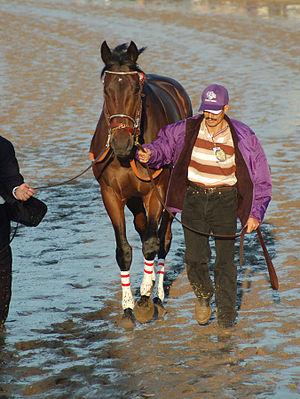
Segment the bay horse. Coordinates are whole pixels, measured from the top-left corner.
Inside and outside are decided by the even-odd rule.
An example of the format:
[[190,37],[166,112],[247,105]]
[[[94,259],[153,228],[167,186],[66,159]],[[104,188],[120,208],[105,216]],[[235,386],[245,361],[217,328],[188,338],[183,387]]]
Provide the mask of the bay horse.
[[[105,65],[101,74],[104,92],[104,101],[102,111],[90,147],[90,158],[94,160],[93,173],[99,184],[104,205],[113,225],[116,243],[116,259],[121,272],[123,324],[133,325],[135,319],[141,322],[149,321],[153,318],[154,306],[151,297],[155,282],[154,261],[158,256],[158,281],[156,289],[157,296],[154,302],[161,306],[164,299],[163,279],[165,258],[169,250],[171,242],[171,228],[172,218],[163,209],[153,186],[153,181],[161,197],[165,199],[171,168],[165,167],[158,171],[150,171],[154,173],[152,183],[144,166],[135,160],[135,153],[138,145],[152,142],[156,137],[159,130],[166,125],[192,115],[192,107],[190,99],[181,85],[173,79],[153,74],[145,74],[137,64],[137,59],[146,48],[138,49],[133,41],[119,45],[111,50],[105,40],[101,46],[101,57]],[[140,289],[140,298],[135,304],[130,285],[130,270],[132,259],[132,248],[127,240],[124,210],[125,204],[134,216],[134,226],[141,239],[144,258],[144,274]]]

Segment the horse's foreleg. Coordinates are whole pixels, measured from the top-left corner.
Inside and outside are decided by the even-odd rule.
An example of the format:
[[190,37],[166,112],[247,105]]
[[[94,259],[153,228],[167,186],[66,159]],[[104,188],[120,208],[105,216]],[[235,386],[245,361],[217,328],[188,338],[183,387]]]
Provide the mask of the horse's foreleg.
[[154,271],[154,259],[158,252],[159,248],[159,241],[157,231],[161,213],[161,206],[152,190],[143,200],[147,215],[147,228],[144,235],[143,240],[142,248],[144,256],[144,271],[143,278],[140,289],[141,298],[137,302],[134,311],[136,318],[141,322],[146,322],[151,320],[154,315],[154,305],[150,297],[153,289]]
[[140,292],[141,296],[145,296],[150,297],[152,292],[153,286],[153,281],[155,281],[155,276],[153,280],[154,270],[154,260],[147,261],[149,260],[144,259],[144,268],[143,279],[140,288]]
[[[145,239],[145,235],[147,230],[147,218],[145,209],[141,198],[133,197],[128,200],[127,205],[134,217],[134,225],[136,230],[139,234],[142,242],[144,243]],[[144,259],[144,277],[141,286],[140,290],[141,296],[150,296],[151,294],[155,279],[154,266],[154,260],[150,260]]]
[[112,189],[111,187],[105,186],[106,187],[101,189],[102,194],[102,198],[108,214],[111,220],[114,229],[116,242],[116,259],[121,271],[122,297],[122,308],[125,310],[134,308],[134,300],[131,289],[130,278],[130,268],[132,260],[132,249],[127,240],[126,233],[124,210],[125,203],[119,197]]
[[128,200],[126,204],[128,208],[132,213],[134,217],[134,225],[135,229],[138,233],[141,239],[141,241],[143,241],[145,234],[147,226],[147,218],[145,209],[143,205],[142,199],[137,197],[133,197],[129,199]]

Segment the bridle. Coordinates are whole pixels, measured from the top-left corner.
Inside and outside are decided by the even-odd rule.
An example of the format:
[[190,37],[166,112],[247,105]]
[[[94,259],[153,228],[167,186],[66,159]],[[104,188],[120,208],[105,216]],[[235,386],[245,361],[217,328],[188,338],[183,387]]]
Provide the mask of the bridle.
[[[139,90],[138,94],[139,102],[134,116],[123,113],[114,114],[110,115],[108,111],[106,102],[105,100],[104,107],[104,112],[106,120],[108,127],[108,137],[106,147],[108,147],[112,136],[115,131],[121,129],[126,129],[133,137],[135,146],[139,143],[140,129],[141,118],[142,108],[142,92],[144,84],[145,79],[145,75],[143,72],[135,71],[129,71],[125,72],[121,71],[112,71],[106,70],[103,74],[124,75],[130,75],[139,74]],[[128,121],[132,122],[132,126],[125,122],[112,123],[116,117],[125,119]]]
[[[107,125],[108,125],[108,136],[107,141],[105,147],[104,156],[100,158],[97,162],[101,162],[105,158],[107,153],[111,150],[110,143],[112,137],[115,131],[122,129],[126,129],[133,137],[133,146],[140,147],[139,139],[141,130],[140,128],[142,109],[142,97],[144,96],[142,93],[145,80],[145,75],[143,72],[135,71],[129,71],[125,72],[121,71],[112,71],[106,70],[104,74],[124,75],[128,75],[139,74],[139,90],[138,95],[139,101],[135,115],[133,116],[123,113],[114,114],[110,115],[108,111],[106,102],[104,99],[104,113]],[[150,176],[145,177],[138,169],[136,165],[135,159],[134,158],[130,160],[130,165],[136,177],[142,181],[148,182],[152,179],[156,179],[163,172],[163,167],[157,170]],[[117,118],[117,117],[126,119],[132,122],[133,126],[130,126],[127,122],[112,123],[113,119]],[[92,161],[94,159],[94,155],[90,153]],[[104,84],[104,78],[103,81]]]

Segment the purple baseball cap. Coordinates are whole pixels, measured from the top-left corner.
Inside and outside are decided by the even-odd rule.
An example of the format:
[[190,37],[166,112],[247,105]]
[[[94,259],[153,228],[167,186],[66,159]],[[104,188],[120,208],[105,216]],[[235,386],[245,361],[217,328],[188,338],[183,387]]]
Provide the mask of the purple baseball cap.
[[201,96],[201,103],[199,111],[205,111],[210,112],[216,114],[220,113],[225,105],[229,104],[229,97],[227,89],[223,85],[213,84],[205,88]]

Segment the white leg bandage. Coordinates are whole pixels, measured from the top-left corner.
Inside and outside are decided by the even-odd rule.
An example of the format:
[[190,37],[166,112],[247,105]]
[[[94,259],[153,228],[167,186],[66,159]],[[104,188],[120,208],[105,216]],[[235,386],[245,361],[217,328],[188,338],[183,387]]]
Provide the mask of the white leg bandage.
[[134,307],[134,299],[131,291],[130,280],[130,275],[129,271],[121,271],[121,275],[122,293],[122,308],[125,309],[129,308],[133,309]]
[[160,300],[163,302],[164,298],[164,290],[163,286],[165,270],[165,260],[163,259],[159,259],[158,262],[158,267],[157,271],[158,277],[157,290],[157,294]]
[[154,260],[150,261],[144,259],[144,272],[143,279],[141,284],[140,291],[141,296],[146,295],[146,296],[150,296],[152,292],[153,284],[153,280],[152,280],[154,268]]

